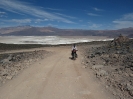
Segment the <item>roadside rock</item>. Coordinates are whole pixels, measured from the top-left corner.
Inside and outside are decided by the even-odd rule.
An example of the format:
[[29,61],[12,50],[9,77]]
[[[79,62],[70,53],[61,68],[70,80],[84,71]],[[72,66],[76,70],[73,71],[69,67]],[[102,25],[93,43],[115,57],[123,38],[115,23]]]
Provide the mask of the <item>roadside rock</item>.
[[6,54],[0,56],[4,56],[0,58],[0,85],[5,83],[7,81],[5,80],[10,80],[17,75],[18,75],[18,73],[22,70],[23,70],[28,67],[32,64],[39,60],[41,60],[41,59],[46,57],[46,55],[50,54],[50,53],[44,50],[41,50],[37,51],[27,52],[23,53],[25,52],[18,53]]
[[92,69],[97,70],[98,70],[104,67],[103,65],[94,65],[93,64]]
[[108,86],[108,88],[107,89],[111,91],[118,99],[133,99],[133,40],[121,35],[119,37],[105,44],[101,44],[100,46],[97,44],[95,44],[95,47],[87,48],[89,49],[85,48],[86,52],[85,54],[89,57],[86,57],[85,61],[89,60],[88,68],[89,66],[94,72],[97,78],[101,79],[101,80],[104,84]]
[[11,80],[13,77],[14,76],[7,76],[6,79]]
[[129,91],[133,90],[133,86],[128,83],[127,84],[127,88],[125,88]]
[[99,70],[98,72],[97,70],[96,76],[99,77],[107,76],[109,74],[104,70]]
[[133,90],[130,90],[129,93],[132,97],[133,95]]
[[1,76],[7,76],[8,74],[8,70],[7,69],[3,69],[0,73]]
[[130,77],[133,77],[133,74],[129,74]]
[[5,59],[1,60],[0,64],[1,63],[5,64],[6,63],[10,63],[9,59]]

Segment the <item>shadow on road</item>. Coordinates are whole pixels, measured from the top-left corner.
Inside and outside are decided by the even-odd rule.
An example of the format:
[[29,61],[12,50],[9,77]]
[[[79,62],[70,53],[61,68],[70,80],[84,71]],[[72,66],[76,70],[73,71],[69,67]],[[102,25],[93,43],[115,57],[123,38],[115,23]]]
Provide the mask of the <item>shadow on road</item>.
[[77,60],[72,58],[72,57],[69,57],[69,59],[73,60]]

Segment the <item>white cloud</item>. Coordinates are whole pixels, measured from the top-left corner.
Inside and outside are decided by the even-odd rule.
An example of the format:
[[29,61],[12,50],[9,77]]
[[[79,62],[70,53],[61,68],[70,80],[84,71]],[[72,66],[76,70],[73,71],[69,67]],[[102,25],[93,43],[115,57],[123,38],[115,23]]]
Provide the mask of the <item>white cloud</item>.
[[57,27],[59,25],[55,25],[50,23],[46,26]]
[[19,24],[24,23],[31,23],[31,19],[19,19],[21,20],[17,19],[13,19],[11,20],[12,22],[21,23]]
[[48,21],[48,19],[44,19],[44,21]]
[[48,21],[48,19],[13,19],[9,20],[2,20],[5,22],[14,22],[20,24],[25,23],[29,23],[33,22],[38,23],[46,21]]
[[45,9],[57,11],[64,11],[62,9],[58,9],[52,8],[43,8]]
[[68,16],[64,14],[59,13],[55,13],[55,14],[65,17],[73,19],[78,19],[76,17]]
[[115,22],[115,28],[120,29],[120,28],[124,28],[133,27],[133,21],[113,21],[114,24]]
[[3,17],[7,17],[6,14],[6,12],[4,12],[0,11],[0,17],[3,18]]
[[35,23],[40,23],[41,22],[48,21],[48,19],[35,19]]
[[124,28],[133,27],[133,13],[128,13],[130,14],[126,14],[122,16],[122,18],[114,20],[113,22],[115,25],[116,30],[117,29]]
[[92,10],[99,11],[105,11],[103,10],[95,7],[91,9],[94,9]]
[[6,12],[1,12],[0,10],[0,14],[6,14]]
[[132,20],[133,22],[133,13],[128,13],[130,14],[125,14],[122,19],[123,21],[123,19],[126,20]]
[[42,18],[46,18],[52,20],[61,21],[67,23],[75,23],[67,19],[54,14],[49,12],[47,12],[43,10],[38,7],[36,7],[26,3],[14,0],[0,0],[0,8],[1,8],[8,11],[15,13],[22,14],[27,14],[31,15],[35,17]]
[[[4,27],[15,26],[27,24],[31,23],[33,21],[30,19],[9,19],[11,20],[7,19],[0,19],[0,27]],[[1,24],[2,23],[4,24]]]
[[7,22],[14,22],[20,24],[27,23],[31,23],[32,20],[30,19],[12,19],[10,20],[4,20]]
[[89,16],[102,16],[97,14],[92,13],[88,13]]
[[103,25],[101,24],[96,24],[94,23],[90,25],[89,28],[92,29],[96,29],[101,27]]

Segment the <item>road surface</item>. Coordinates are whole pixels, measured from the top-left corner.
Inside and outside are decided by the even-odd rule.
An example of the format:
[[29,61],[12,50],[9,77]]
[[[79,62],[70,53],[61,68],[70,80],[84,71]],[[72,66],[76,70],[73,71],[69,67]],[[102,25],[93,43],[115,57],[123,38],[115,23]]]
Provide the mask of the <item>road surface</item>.
[[52,47],[48,48],[40,48],[48,51],[52,51],[53,54],[48,57],[44,58],[44,59],[37,62],[22,72],[16,77],[6,83],[2,86],[0,88],[0,99],[114,99],[110,93],[108,93],[105,89],[104,90],[105,86],[99,83],[101,82],[93,76],[92,72],[89,71],[85,69],[81,63],[82,59],[82,57],[80,53],[80,51],[78,51],[78,58],[74,61],[70,59],[70,53],[71,47]]

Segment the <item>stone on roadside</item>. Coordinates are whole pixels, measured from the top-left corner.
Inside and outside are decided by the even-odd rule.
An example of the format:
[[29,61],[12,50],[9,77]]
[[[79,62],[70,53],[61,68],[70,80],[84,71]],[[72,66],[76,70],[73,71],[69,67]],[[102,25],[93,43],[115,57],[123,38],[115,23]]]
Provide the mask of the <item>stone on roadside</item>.
[[104,67],[104,65],[95,65],[91,67],[93,68],[91,69],[98,70]]
[[99,77],[107,76],[109,74],[104,70],[99,70],[98,72],[97,70],[96,76]]
[[10,63],[9,59],[5,59],[1,60],[0,64],[1,63],[5,64],[6,63]]
[[126,89],[129,91],[133,90],[133,86],[128,83],[127,84]]
[[83,67],[82,65],[82,68],[86,68],[88,67],[84,65]]
[[10,61],[12,60],[13,56],[11,53],[7,59]]
[[7,76],[6,79],[10,80],[14,77],[11,76]]
[[129,74],[131,78],[132,76],[133,78],[133,74]]
[[9,75],[8,74],[8,70],[7,69],[3,69],[0,73],[0,75],[5,76]]
[[132,97],[133,95],[133,90],[130,90],[129,93]]

